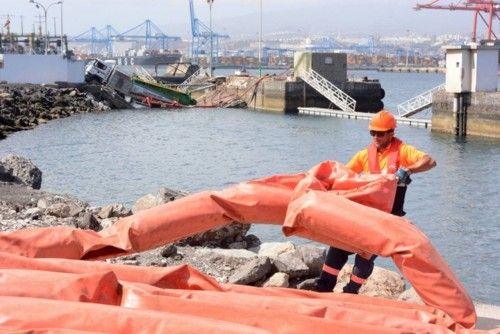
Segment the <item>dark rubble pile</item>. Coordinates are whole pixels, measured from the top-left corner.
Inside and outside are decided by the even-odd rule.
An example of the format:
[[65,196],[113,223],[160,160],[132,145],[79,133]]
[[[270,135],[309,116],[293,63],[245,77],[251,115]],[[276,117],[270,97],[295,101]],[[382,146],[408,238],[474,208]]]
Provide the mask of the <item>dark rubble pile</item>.
[[75,88],[58,88],[36,85],[4,85],[0,87],[0,139],[4,138],[8,134],[17,131],[30,129],[49,120],[71,116],[73,114],[93,112],[106,111],[110,109],[105,103],[96,101],[90,94],[83,93]]

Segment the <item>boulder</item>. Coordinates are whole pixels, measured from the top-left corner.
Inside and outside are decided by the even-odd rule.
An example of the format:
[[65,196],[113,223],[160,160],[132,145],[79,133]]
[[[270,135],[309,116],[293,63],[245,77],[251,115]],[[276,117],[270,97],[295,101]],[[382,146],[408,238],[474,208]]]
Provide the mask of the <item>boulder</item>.
[[224,249],[216,248],[212,249],[206,248],[199,248],[195,251],[197,256],[204,258],[209,258],[212,260],[216,260],[221,257],[225,263],[231,262],[231,259],[242,259],[246,260],[256,258],[256,254],[250,251],[242,249]]
[[114,217],[124,217],[128,216],[132,214],[131,210],[126,208],[124,205],[119,203],[120,204],[115,204],[103,207],[100,210],[97,214],[98,217],[102,219]]
[[161,187],[156,194],[148,194],[138,199],[132,208],[132,211],[134,214],[140,211],[148,209],[183,197],[187,195],[187,193],[170,189],[169,188]]
[[[359,294],[390,299],[397,299],[402,294],[405,289],[405,285],[404,278],[398,273],[379,267],[375,267],[371,276],[366,281],[360,289]],[[339,278],[334,291],[340,293],[344,286],[348,282],[353,266],[350,264],[346,264],[339,274]]]
[[399,297],[396,299],[409,302],[416,304],[422,305],[424,304],[422,300],[413,287],[410,288],[406,290],[401,294],[400,293]]
[[281,254],[289,252],[295,252],[297,247],[291,242],[267,242],[262,244],[249,250],[256,252],[260,256],[266,256],[272,258],[277,258]]
[[23,157],[18,156],[14,155],[8,155],[0,160],[0,181],[8,182],[12,182],[18,184],[26,185],[34,189],[40,189],[42,181],[42,173],[40,169],[34,165],[32,161]]
[[267,276],[270,272],[272,268],[271,262],[269,258],[265,257],[259,257],[250,259],[247,263],[237,269],[229,278],[229,283],[236,284],[250,284],[255,283],[261,280]]
[[266,287],[281,287],[285,288],[289,287],[289,274],[279,272],[274,274],[261,286]]
[[185,244],[193,246],[223,247],[226,248],[236,240],[242,238],[247,233],[251,226],[250,224],[242,224],[235,222],[215,229],[214,229],[198,234],[192,236],[184,239],[179,242],[179,244]]
[[75,217],[79,215],[88,207],[88,204],[70,196],[51,195],[44,197],[40,198],[37,203],[37,207],[44,211],[44,213],[50,215],[55,216],[60,218]]
[[99,222],[93,214],[89,212],[87,212],[83,215],[82,219],[77,222],[76,227],[83,229],[90,229],[95,231],[99,231],[103,228]]
[[306,290],[313,290],[315,283],[316,280],[314,278],[310,278],[302,281],[297,284],[296,287],[297,289]]
[[326,257],[326,249],[323,247],[318,247],[310,245],[298,245],[296,247],[299,255],[303,262],[309,269],[310,274],[314,276],[319,276],[322,270],[323,265]]
[[309,269],[307,265],[297,256],[295,252],[289,252],[280,254],[276,257],[271,257],[272,262],[279,272],[288,274],[290,278],[297,278],[307,276],[309,275]]
[[147,194],[136,201],[132,208],[132,212],[135,214],[139,212],[156,206],[160,204],[158,203],[157,203],[155,195]]

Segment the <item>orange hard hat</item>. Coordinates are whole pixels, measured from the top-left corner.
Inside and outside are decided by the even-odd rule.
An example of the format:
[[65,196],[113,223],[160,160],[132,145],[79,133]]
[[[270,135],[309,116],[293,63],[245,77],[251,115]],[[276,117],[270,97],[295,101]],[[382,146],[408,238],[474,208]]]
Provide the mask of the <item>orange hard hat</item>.
[[369,124],[369,130],[380,131],[386,131],[391,129],[395,129],[397,125],[394,116],[389,111],[383,110],[374,115]]

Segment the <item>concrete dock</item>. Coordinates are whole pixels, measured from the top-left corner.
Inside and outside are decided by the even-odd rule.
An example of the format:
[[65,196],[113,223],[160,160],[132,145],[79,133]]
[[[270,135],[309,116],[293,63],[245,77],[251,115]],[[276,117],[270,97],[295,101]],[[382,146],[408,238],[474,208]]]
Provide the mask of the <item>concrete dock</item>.
[[476,303],[475,306],[478,317],[478,320],[476,326],[477,329],[492,330],[492,333],[500,333],[500,306],[494,305],[482,304]]
[[[371,119],[374,115],[374,113],[350,112],[345,112],[341,110],[323,108],[319,108],[299,107],[299,114],[311,115],[318,116],[327,116],[341,118],[367,120]],[[396,117],[397,123],[415,127],[430,128],[432,125],[432,121],[427,119],[416,119],[410,118]]]

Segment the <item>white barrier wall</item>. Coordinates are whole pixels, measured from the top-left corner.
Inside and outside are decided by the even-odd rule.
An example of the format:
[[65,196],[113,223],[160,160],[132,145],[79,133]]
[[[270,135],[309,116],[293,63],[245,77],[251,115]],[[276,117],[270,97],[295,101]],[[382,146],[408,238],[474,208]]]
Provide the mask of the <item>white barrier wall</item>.
[[35,55],[13,54],[4,54],[0,56],[4,60],[0,66],[0,81],[5,81],[8,83],[22,83],[45,84],[55,83],[57,81],[61,82],[80,83],[84,82],[84,71],[85,61],[75,61],[63,58],[59,55]]

